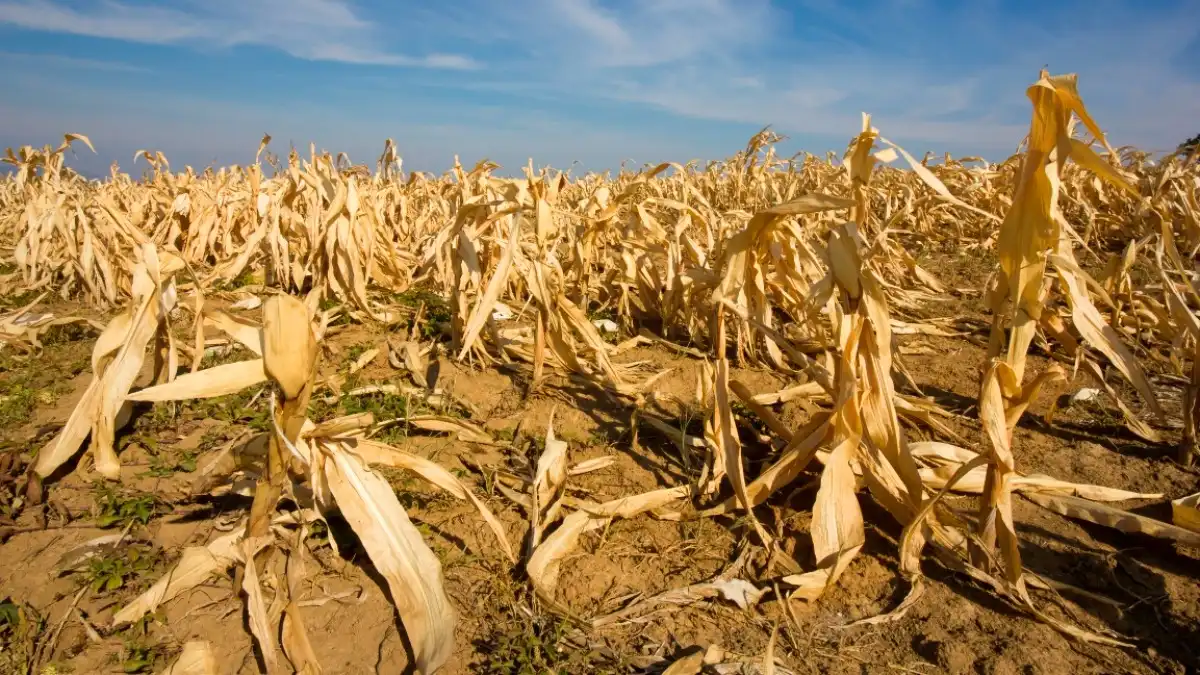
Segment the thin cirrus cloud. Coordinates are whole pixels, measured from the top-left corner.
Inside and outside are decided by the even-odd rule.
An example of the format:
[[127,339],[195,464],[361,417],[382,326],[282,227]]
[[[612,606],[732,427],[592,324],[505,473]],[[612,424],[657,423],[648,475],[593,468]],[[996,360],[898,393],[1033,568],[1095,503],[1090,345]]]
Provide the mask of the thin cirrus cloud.
[[554,0],[543,5],[546,32],[558,35],[559,47],[579,50],[587,65],[612,68],[651,67],[728,54],[739,51],[768,35],[773,8],[763,0],[637,0],[606,6],[592,0]]
[[[607,50],[609,62],[663,59],[656,66],[638,69],[608,68],[592,83],[600,95],[651,106],[682,116],[747,123],[770,122],[790,133],[849,138],[854,132],[858,111],[870,111],[884,134],[917,142],[992,152],[1016,146],[1028,124],[1028,104],[1022,93],[1041,67],[1080,73],[1082,91],[1115,141],[1166,151],[1191,134],[1200,109],[1200,48],[1200,5],[1187,2],[1064,2],[1026,14],[1016,2],[953,3],[913,0],[850,3],[831,0],[798,0],[787,3],[707,1],[692,17],[696,23],[685,36],[671,25],[649,21],[657,7],[676,5],[675,0],[641,3],[622,22],[615,11],[602,12],[595,1],[575,0],[563,6],[585,5],[589,10],[560,11],[559,16],[577,30],[570,36],[579,50]],[[631,25],[643,29],[635,41]],[[580,47],[579,40],[589,35],[593,40]],[[630,50],[630,42],[649,46]]]
[[226,46],[255,45],[274,48],[301,59],[341,62],[352,64],[457,69],[470,69],[477,65],[464,55],[439,53],[417,56],[390,51],[383,47],[378,27],[358,15],[350,5],[339,0],[212,0],[166,4],[104,0],[79,8],[49,0],[11,0],[0,3],[0,22],[29,30],[70,34],[148,44],[218,44]]
[[[0,64],[44,55],[47,77],[9,76],[29,118],[0,131],[0,144],[16,132],[51,137],[65,131],[99,130],[93,141],[122,150],[139,134],[194,162],[239,161],[263,130],[306,147],[310,139],[363,158],[376,154],[384,137],[395,137],[419,168],[442,170],[457,153],[465,163],[486,156],[516,171],[529,159],[609,169],[626,157],[637,162],[719,157],[739,148],[750,134],[769,124],[792,138],[786,150],[840,150],[859,129],[861,111],[870,112],[883,135],[917,153],[932,150],[1002,159],[1014,149],[1028,128],[1029,104],[1023,93],[1041,68],[1079,73],[1081,93],[1112,142],[1165,152],[1195,133],[1200,113],[1200,6],[1192,0],[1066,0],[1046,6],[1027,0],[643,0],[466,0],[442,7],[414,0],[98,0],[0,0],[0,36],[8,38]],[[86,38],[42,42],[43,35]]]

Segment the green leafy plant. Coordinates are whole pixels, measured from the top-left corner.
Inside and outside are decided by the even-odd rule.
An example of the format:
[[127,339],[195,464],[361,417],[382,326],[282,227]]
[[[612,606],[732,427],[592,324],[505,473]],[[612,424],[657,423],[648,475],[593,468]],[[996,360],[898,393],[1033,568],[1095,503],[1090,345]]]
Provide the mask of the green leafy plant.
[[362,342],[351,346],[347,350],[346,357],[349,361],[354,362],[365,353],[374,346],[369,342]]
[[167,478],[178,472],[185,472],[189,473],[195,471],[197,466],[197,455],[193,452],[184,452],[177,455],[166,456],[162,455],[154,455],[150,461],[150,468],[139,475],[143,477]]
[[233,394],[188,402],[184,410],[190,419],[211,419],[233,424],[243,424],[256,431],[267,431],[269,427],[268,412],[265,407],[252,405],[261,390],[252,387]]
[[130,523],[146,525],[157,512],[157,502],[153,494],[128,491],[119,491],[105,484],[97,489],[96,498],[97,525],[103,529],[118,526],[123,527]]
[[0,395],[0,426],[8,427],[23,424],[29,420],[38,404],[50,402],[31,387],[23,383],[17,383],[4,388]]
[[36,646],[46,626],[45,620],[32,607],[18,602],[9,597],[4,597],[0,602],[0,673],[22,673],[31,672],[32,660]]
[[227,348],[222,348],[206,353],[201,362],[201,368],[209,368],[218,365],[222,365],[241,361],[250,358],[254,358],[254,354],[235,342]]
[[312,542],[312,545],[320,547],[328,544],[330,535],[328,527],[324,520],[315,520],[310,523],[307,541]]
[[139,640],[126,641],[121,654],[121,665],[123,673],[140,673],[153,672],[157,663],[165,660],[167,654],[165,649],[160,645],[152,644]]
[[61,345],[82,340],[93,335],[95,331],[89,325],[82,323],[69,323],[50,327],[40,339],[44,346],[52,346]]
[[6,372],[6,376],[0,379],[0,427],[18,426],[29,421],[37,407],[53,404],[58,397],[70,391],[70,385],[62,379],[62,371],[57,367],[48,370],[45,363],[34,357],[28,360],[9,359],[3,365],[12,367],[6,370],[0,367],[0,372]]
[[351,396],[342,400],[342,408],[346,415],[369,412],[375,415],[377,421],[401,418],[408,416],[408,398],[402,395],[381,393],[374,393],[361,396]]
[[[347,415],[369,412],[373,415],[376,422],[380,422],[405,418],[414,413],[410,408],[410,402],[409,397],[397,394],[389,394],[380,392],[361,396],[354,396],[343,398],[340,406],[343,413]],[[406,431],[403,424],[394,424],[383,429],[376,435],[376,439],[382,442],[391,443],[405,437]]]
[[[328,296],[323,296],[318,305],[319,312],[328,312],[342,304],[336,298]],[[350,317],[343,307],[330,322],[330,326],[337,326],[348,325],[352,322]]]
[[135,545],[122,548],[119,553],[111,556],[91,558],[84,574],[91,591],[98,594],[112,592],[124,587],[132,580],[141,578],[155,569],[161,559],[159,552],[148,546]]
[[[3,296],[0,296],[0,308],[18,308],[27,305],[35,299],[42,291],[38,289],[33,289]],[[0,273],[4,273],[1,269]]]
[[123,641],[121,651],[113,656],[113,661],[126,673],[137,673],[154,672],[159,670],[159,666],[171,656],[171,650],[165,645],[160,644],[149,636],[153,624],[165,625],[165,618],[161,610],[146,614],[122,630],[119,635]]
[[244,268],[242,272],[232,279],[228,280],[221,279],[214,282],[213,286],[214,290],[225,291],[232,291],[255,283],[254,273],[254,269],[249,265]]
[[[447,300],[433,291],[423,288],[412,288],[394,296],[395,301],[402,305],[418,310],[424,304],[424,310],[422,322],[418,328],[423,340],[434,340],[441,336],[443,326],[450,323],[452,318],[449,304]],[[413,316],[405,326],[410,331],[416,318],[415,311]]]
[[9,597],[5,597],[0,603],[0,640],[6,639],[16,631],[21,626],[21,608]]
[[544,619],[531,621],[528,625],[497,632],[491,638],[481,672],[499,675],[535,675],[543,673],[566,673],[567,654],[558,647],[563,636],[561,623]]

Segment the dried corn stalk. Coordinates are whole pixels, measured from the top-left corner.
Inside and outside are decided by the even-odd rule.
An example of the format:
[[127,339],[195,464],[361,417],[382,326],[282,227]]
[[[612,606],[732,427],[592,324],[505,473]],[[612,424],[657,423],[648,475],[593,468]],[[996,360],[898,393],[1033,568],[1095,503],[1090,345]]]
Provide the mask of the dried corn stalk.
[[177,358],[173,339],[170,335],[168,315],[176,305],[177,298],[173,275],[184,267],[182,261],[173,255],[159,252],[149,243],[140,249],[141,259],[133,269],[133,298],[131,306],[112,320],[97,339],[92,355],[93,379],[62,429],[39,454],[36,470],[41,477],[48,476],[76,454],[86,438],[91,437],[90,447],[96,470],[108,479],[118,479],[121,466],[113,448],[115,431],[129,418],[128,394],[140,372],[151,340],[159,339],[165,346],[166,353],[155,352],[157,378],[162,381],[170,380],[176,371]]
[[[839,292],[827,302],[838,336],[838,359],[835,365],[833,412],[828,420],[819,417],[817,430],[827,429],[830,452],[823,460],[820,486],[814,506],[812,532],[816,570],[783,578],[785,582],[796,588],[792,596],[812,600],[820,596],[837,579],[864,542],[863,517],[856,493],[859,474],[873,496],[900,524],[907,524],[922,506],[925,491],[897,415],[891,369],[892,349],[888,306],[874,272],[864,261],[856,228],[850,222],[832,231],[827,249],[832,282]],[[815,456],[809,439],[815,434],[807,429],[793,436],[789,448],[800,440],[811,446],[804,454],[808,460]]]
[[[310,672],[317,667],[288,584],[272,584],[278,597],[270,602],[288,607],[282,615],[265,613],[266,599],[260,576],[295,576],[294,565],[301,565],[302,547],[294,546],[283,571],[273,567],[257,568],[267,560],[261,553],[280,537],[289,537],[274,509],[283,490],[295,498],[293,480],[307,479],[320,510],[339,509],[361,540],[374,565],[386,580],[414,650],[420,672],[434,672],[449,658],[454,642],[455,613],[444,592],[440,563],[406,515],[389,484],[367,465],[381,463],[408,469],[455,496],[472,502],[492,529],[507,556],[516,560],[502,528],[490,510],[448,472],[428,461],[362,437],[373,421],[369,415],[340,418],[316,426],[304,416],[313,383],[317,340],[310,311],[303,302],[288,296],[274,296],[263,303],[262,358],[201,370],[132,394],[139,400],[163,401],[216,395],[270,379],[279,391],[271,396],[273,431],[269,438],[266,468],[256,487],[250,517],[245,528],[205,548],[189,549],[177,569],[116,615],[116,622],[129,622],[221,570],[241,561],[245,566],[242,584],[250,610],[250,624],[269,670],[280,669],[279,646],[296,671]],[[431,418],[424,421],[439,429],[454,421]],[[462,426],[460,433],[472,432],[471,441],[482,431]],[[305,516],[300,522],[301,532],[312,516]]]
[[[1116,186],[1128,187],[1119,173],[1071,136],[1073,115],[1110,151],[1102,133],[1090,117],[1077,93],[1075,75],[1051,77],[1043,71],[1042,78],[1027,91],[1033,106],[1032,121],[1012,205],[1001,226],[998,243],[1000,270],[990,301],[994,315],[988,362],[983,377],[979,414],[989,445],[988,467],[971,552],[972,565],[987,574],[993,570],[993,552],[997,548],[1007,590],[1025,603],[1032,611],[1055,626],[1079,637],[1111,642],[1040,614],[1028,595],[1011,505],[1014,481],[1018,478],[1011,448],[1013,430],[1042,387],[1065,382],[1065,372],[1055,364],[1048,367],[1029,382],[1024,382],[1026,355],[1046,306],[1049,284],[1045,274],[1047,261],[1051,262],[1068,294],[1074,324],[1089,344],[1102,352],[1132,381],[1155,411],[1158,406],[1139,365],[1098,313],[1084,287],[1083,273],[1074,262],[1069,241],[1061,233],[1063,218],[1059,204],[1061,180],[1069,157]],[[1058,503],[1071,498],[1035,493],[1030,497],[1039,503]],[[1011,308],[1011,327],[1004,350],[1004,327]],[[967,464],[947,483],[948,487],[968,473]]]

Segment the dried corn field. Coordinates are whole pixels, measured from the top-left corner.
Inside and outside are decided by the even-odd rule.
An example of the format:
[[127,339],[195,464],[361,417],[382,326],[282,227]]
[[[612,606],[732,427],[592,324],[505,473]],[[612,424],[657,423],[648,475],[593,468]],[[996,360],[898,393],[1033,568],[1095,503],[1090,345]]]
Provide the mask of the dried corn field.
[[1111,148],[1069,76],[1044,75],[1028,89],[1032,125],[1017,154],[998,165],[975,158],[916,158],[884,138],[865,114],[844,156],[778,158],[769,129],[727,160],[578,177],[546,168],[503,179],[488,162],[435,176],[406,172],[390,139],[373,169],[315,151],[277,161],[265,136],[254,164],[198,173],[145,150],[148,176],[85,180],[64,165],[91,140],[69,133],[61,146],[8,151],[14,171],[0,183],[2,438],[0,489],[0,668],[15,672],[522,673],[1188,672],[1200,666],[1200,472],[1195,468],[1200,417],[1200,165],[1193,156],[1154,158],[1131,147]]

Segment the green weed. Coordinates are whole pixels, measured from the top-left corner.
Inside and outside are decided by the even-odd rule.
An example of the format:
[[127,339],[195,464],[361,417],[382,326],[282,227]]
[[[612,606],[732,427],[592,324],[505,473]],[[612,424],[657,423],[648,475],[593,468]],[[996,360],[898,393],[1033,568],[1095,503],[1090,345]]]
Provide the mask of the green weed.
[[478,652],[484,655],[476,671],[487,675],[572,675],[576,673],[590,673],[612,675],[635,672],[629,665],[596,652],[572,648],[566,638],[570,625],[551,615],[530,618],[513,617],[517,624],[496,629],[478,645]]
[[119,552],[109,556],[98,556],[89,560],[87,568],[82,574],[93,594],[106,594],[125,587],[133,582],[140,587],[147,576],[155,570],[161,560],[161,555],[156,549],[142,545],[129,545],[121,548]]
[[369,342],[362,342],[351,346],[347,350],[346,357],[349,362],[354,362],[375,345]]
[[337,402],[329,403],[322,399],[314,398],[310,402],[308,413],[309,418],[313,421],[317,423],[329,420],[338,415],[339,406]]
[[327,524],[322,520],[315,520],[309,524],[309,532],[306,540],[312,542],[316,546],[322,546],[328,544],[330,535]]
[[129,491],[120,491],[108,485],[101,485],[96,490],[95,500],[97,525],[102,528],[123,527],[131,523],[145,525],[156,515],[158,506],[156,499],[152,494]]
[[162,645],[152,643],[139,639],[126,641],[119,656],[120,664],[124,673],[146,673],[158,670],[157,665],[166,661],[170,655],[168,650]]
[[186,411],[192,419],[212,419],[232,424],[243,424],[256,431],[266,431],[270,429],[269,412],[264,400],[256,400],[261,389],[257,387],[250,387],[239,392],[223,396],[186,402]]
[[150,637],[151,626],[155,624],[165,625],[165,618],[161,609],[155,612],[148,613],[120,631],[119,636],[123,642],[121,652],[112,655],[112,662],[117,665],[126,673],[136,673],[157,672],[173,654],[173,650]]
[[53,404],[59,396],[70,391],[70,386],[61,376],[60,370],[46,368],[44,363],[36,359],[20,360],[14,359],[5,365],[14,366],[0,378],[0,427],[18,426],[29,421],[37,407]]
[[731,400],[731,408],[736,418],[740,418],[742,422],[752,427],[758,434],[769,434],[769,429],[763,421],[751,410],[743,403],[737,400]]
[[142,477],[168,478],[178,472],[185,472],[189,473],[195,471],[197,466],[197,454],[193,452],[185,452],[175,455],[168,456],[160,455],[153,455],[150,460],[150,468],[139,475]]
[[213,287],[214,291],[232,291],[255,283],[254,271],[248,264],[244,270],[232,279],[228,280],[221,279],[214,282]]
[[[443,331],[442,327],[450,323],[452,319],[452,315],[448,301],[430,289],[422,288],[411,288],[392,297],[399,304],[418,310],[423,303],[425,308],[422,323],[418,328],[420,335],[426,340],[433,340],[439,338]],[[414,315],[407,323],[405,328],[411,330],[415,319],[415,310]]]
[[[328,296],[324,296],[317,305],[320,312],[329,312],[343,303],[336,298]],[[344,307],[335,318],[331,321],[329,325],[334,326],[340,326],[352,324],[351,318]]]
[[[407,396],[395,394],[374,393],[361,396],[353,396],[344,398],[340,403],[342,414],[349,415],[367,412],[371,413],[377,423],[397,419],[407,418],[410,413],[410,402]],[[403,424],[395,424],[384,429],[375,436],[376,440],[385,443],[391,443],[398,442],[406,436],[406,431]]]
[[378,421],[408,417],[408,397],[396,394],[375,393],[365,395],[345,397],[341,402],[341,406],[346,415],[368,412],[372,413]]
[[221,365],[257,358],[253,353],[239,345],[235,344],[227,351],[223,349],[208,353],[202,358],[201,365],[202,369],[209,368],[214,366]]
[[30,662],[33,657],[37,643],[46,627],[46,621],[31,607],[15,601],[7,596],[0,600],[0,673],[24,673],[32,671]]
[[37,391],[23,384],[15,384],[4,389],[0,396],[0,425],[5,427],[22,425],[28,421],[39,403],[45,400]]

